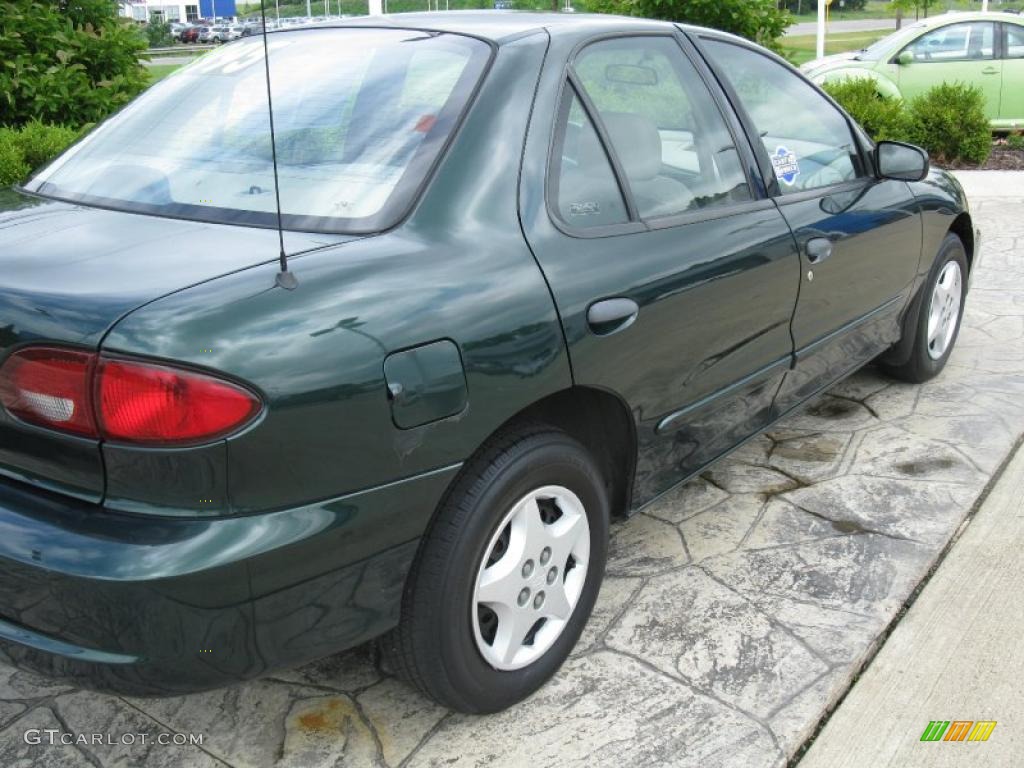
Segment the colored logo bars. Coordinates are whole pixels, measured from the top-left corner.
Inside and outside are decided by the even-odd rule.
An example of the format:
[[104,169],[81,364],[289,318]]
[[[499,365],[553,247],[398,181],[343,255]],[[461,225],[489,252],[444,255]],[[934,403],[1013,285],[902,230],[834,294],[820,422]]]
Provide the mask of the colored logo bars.
[[919,741],[926,742],[942,741],[951,742],[976,741],[987,741],[996,725],[997,721],[930,721],[921,736]]

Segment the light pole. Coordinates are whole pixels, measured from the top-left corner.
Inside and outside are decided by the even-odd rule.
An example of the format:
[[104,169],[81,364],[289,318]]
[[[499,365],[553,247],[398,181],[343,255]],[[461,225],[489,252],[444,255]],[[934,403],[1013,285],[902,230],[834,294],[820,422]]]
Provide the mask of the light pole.
[[820,59],[824,57],[825,51],[825,17],[827,6],[826,0],[818,0],[817,34],[816,43],[816,57]]

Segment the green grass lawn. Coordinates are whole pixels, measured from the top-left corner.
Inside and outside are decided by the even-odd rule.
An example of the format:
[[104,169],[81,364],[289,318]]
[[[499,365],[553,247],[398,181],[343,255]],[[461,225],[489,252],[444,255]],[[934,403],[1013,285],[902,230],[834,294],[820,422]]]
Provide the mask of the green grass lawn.
[[[895,15],[888,0],[869,0],[864,9],[857,11],[845,11],[839,4],[840,0],[834,0],[829,11],[830,20],[868,19],[887,18]],[[794,20],[799,23],[817,21],[817,0],[804,0],[805,11],[799,14],[793,14]]]
[[147,67],[151,84],[156,82],[178,69],[184,65],[178,64],[157,64]]
[[[831,54],[859,50],[864,48],[884,36],[885,32],[870,31],[866,32],[857,32],[830,34],[826,36],[826,54]],[[813,34],[805,36],[792,36],[784,38],[783,43],[786,52],[791,61],[798,65],[815,58],[816,44],[816,38]]]

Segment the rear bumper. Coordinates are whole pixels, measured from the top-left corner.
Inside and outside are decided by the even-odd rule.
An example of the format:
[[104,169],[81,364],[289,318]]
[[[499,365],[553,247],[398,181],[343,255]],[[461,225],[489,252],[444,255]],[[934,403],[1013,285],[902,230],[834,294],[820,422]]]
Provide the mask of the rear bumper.
[[397,622],[404,581],[420,538],[436,505],[458,467],[451,467],[368,491],[299,508],[242,517],[207,519],[164,518],[110,513],[97,506],[10,483],[0,483],[0,650],[15,664],[93,688],[137,695],[166,695],[218,687],[343,650],[385,632]]

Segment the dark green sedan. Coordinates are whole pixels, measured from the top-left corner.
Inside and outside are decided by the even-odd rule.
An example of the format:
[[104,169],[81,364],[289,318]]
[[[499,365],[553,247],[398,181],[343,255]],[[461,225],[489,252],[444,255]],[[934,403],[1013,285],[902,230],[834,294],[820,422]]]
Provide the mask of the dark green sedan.
[[872,142],[825,94],[782,60],[747,42],[709,30],[614,17],[470,12],[371,18],[270,34],[252,38],[227,45],[153,87],[17,190],[3,193],[0,234],[0,646],[12,662],[104,689],[151,696],[221,686],[378,638],[396,670],[427,694],[458,711],[493,712],[528,696],[555,672],[580,636],[601,586],[610,520],[644,507],[870,360],[911,382],[939,373],[954,345],[979,244],[961,188],[913,146]]

